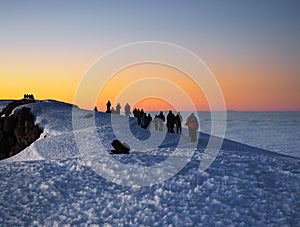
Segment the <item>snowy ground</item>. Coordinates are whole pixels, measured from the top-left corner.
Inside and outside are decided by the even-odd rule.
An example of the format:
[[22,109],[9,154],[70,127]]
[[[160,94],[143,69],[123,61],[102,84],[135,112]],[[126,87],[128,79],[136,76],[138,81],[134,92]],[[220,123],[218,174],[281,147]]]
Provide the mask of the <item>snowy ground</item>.
[[[0,225],[45,225],[50,226],[57,224],[85,225],[85,224],[145,226],[200,226],[249,225],[256,226],[275,225],[300,226],[300,160],[296,158],[285,156],[226,140],[213,164],[204,172],[198,170],[209,136],[205,134],[200,134],[200,141],[191,159],[180,172],[166,181],[146,187],[131,187],[113,183],[102,177],[84,162],[76,145],[76,140],[72,131],[72,106],[67,104],[54,101],[46,101],[30,105],[44,131],[40,139],[17,155],[9,159],[0,162]],[[151,166],[167,159],[177,146],[178,139],[177,135],[167,135],[160,147],[152,147],[142,142],[138,145],[134,146],[130,155],[112,155],[116,160],[130,166]],[[110,120],[110,116],[103,113],[96,113],[95,119],[97,135],[101,140],[106,151],[111,149],[110,143],[115,137]],[[129,122],[132,131],[137,137],[143,140],[150,136],[149,132],[136,127],[133,118]],[[89,147],[89,136],[85,133],[88,129],[88,125],[82,124],[76,131],[85,138],[86,146]],[[78,110],[80,119],[91,119],[94,112],[90,111]],[[181,135],[184,149],[189,149],[189,142],[187,136]],[[133,135],[126,135],[127,142]]]

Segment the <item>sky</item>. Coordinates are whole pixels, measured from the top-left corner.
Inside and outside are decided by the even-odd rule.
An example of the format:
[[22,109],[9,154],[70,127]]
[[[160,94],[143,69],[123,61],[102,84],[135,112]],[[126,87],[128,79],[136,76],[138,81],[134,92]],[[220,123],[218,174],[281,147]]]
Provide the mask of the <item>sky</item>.
[[[178,45],[189,50],[202,59],[214,76],[222,92],[227,109],[254,111],[291,110],[300,110],[300,1],[235,0],[215,1],[204,0],[194,1],[114,1],[0,1],[0,99],[21,99],[24,93],[33,93],[37,99],[54,99],[74,104],[77,90],[83,78],[99,57],[120,46],[143,41],[160,41]],[[114,105],[121,91],[128,91],[126,99],[132,106],[139,105],[149,110],[163,108],[163,102],[168,109],[172,106],[183,110],[187,108],[185,99],[178,95],[180,90],[200,110],[209,110],[210,106],[204,91],[179,70],[163,65],[141,64],[122,69],[112,76],[111,80],[104,84],[97,97],[88,97],[88,90],[84,101],[76,104],[83,108],[92,109],[96,105],[102,111],[109,98]],[[141,96],[136,100],[137,95],[146,90],[160,90],[155,97]],[[175,95],[176,101],[169,100],[167,92]],[[141,83],[141,77],[149,83]],[[125,106],[125,98],[120,105]]]

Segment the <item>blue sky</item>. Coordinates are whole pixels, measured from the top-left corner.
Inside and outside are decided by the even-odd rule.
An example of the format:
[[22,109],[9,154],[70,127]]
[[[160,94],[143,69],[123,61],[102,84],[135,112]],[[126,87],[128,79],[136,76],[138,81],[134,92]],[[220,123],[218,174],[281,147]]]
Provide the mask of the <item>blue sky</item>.
[[[221,83],[227,75],[235,75],[237,80],[246,77],[251,80],[246,72],[255,68],[264,68],[269,69],[274,67],[274,72],[280,72],[286,81],[289,89],[285,90],[280,84],[275,84],[268,90],[272,92],[279,85],[279,92],[285,93],[290,90],[291,94],[281,101],[300,95],[296,90],[299,86],[300,38],[300,1],[240,1],[236,0],[216,1],[199,1],[0,1],[0,26],[1,32],[0,43],[2,64],[3,68],[10,67],[14,64],[18,68],[18,62],[29,56],[34,59],[45,58],[45,61],[55,62],[53,55],[63,55],[60,60],[72,61],[76,58],[86,58],[84,65],[89,63],[98,56],[118,46],[133,42],[147,40],[155,40],[175,43],[193,51],[207,63],[217,75]],[[267,77],[271,77],[272,72],[259,72]],[[293,104],[300,107],[299,102],[294,100]],[[240,70],[228,70],[235,67]],[[229,71],[222,75],[222,70]],[[13,55],[7,59],[6,55]],[[2,72],[2,77],[7,72]],[[224,90],[229,89],[224,86]]]

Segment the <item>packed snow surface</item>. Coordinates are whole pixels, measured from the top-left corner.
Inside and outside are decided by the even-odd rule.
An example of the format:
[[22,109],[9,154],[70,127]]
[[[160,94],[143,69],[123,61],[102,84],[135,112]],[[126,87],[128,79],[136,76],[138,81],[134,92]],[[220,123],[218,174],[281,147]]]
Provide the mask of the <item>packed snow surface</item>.
[[[112,155],[113,158],[125,165],[137,167],[152,166],[164,161],[176,150],[179,139],[184,144],[182,149],[188,153],[193,148],[193,154],[185,166],[174,176],[165,181],[149,186],[126,186],[114,183],[97,173],[85,160],[77,145],[74,134],[83,136],[86,147],[90,147],[91,142],[87,133],[92,125],[83,123],[94,119],[97,135],[104,151],[112,149],[110,144],[116,137],[111,122],[111,116],[104,113],[82,110],[67,104],[55,101],[44,101],[26,105],[31,107],[37,121],[44,130],[39,140],[15,156],[0,162],[0,224],[10,226],[39,225],[51,226],[56,224],[89,225],[94,224],[112,226],[120,225],[131,226],[203,226],[246,225],[259,226],[274,225],[300,226],[300,159],[282,155],[226,140],[212,165],[205,171],[198,171],[210,135],[201,133],[198,145],[194,149],[190,144],[185,130],[182,136],[160,133],[163,141],[157,148],[146,143],[148,138],[161,132],[147,131],[138,127],[134,118],[127,119],[133,135],[125,135],[128,144],[137,143],[129,138],[140,139],[140,145],[132,146],[131,155]],[[72,121],[72,112],[74,108],[81,123],[74,132]]]

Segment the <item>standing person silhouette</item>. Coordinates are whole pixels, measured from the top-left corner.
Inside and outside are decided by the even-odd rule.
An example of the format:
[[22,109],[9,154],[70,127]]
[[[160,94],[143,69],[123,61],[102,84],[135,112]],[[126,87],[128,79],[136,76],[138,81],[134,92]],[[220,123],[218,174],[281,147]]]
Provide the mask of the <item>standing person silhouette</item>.
[[165,117],[162,111],[161,110],[158,116],[158,129],[159,131],[163,131],[163,122],[165,121]]
[[116,107],[115,113],[117,114],[121,114],[120,113],[121,106],[119,102]]
[[192,114],[188,117],[185,125],[189,126],[188,127],[188,130],[190,138],[191,138],[191,142],[196,142],[197,140],[197,132],[199,125],[197,118],[194,115],[194,113],[190,113]]
[[182,120],[182,117],[179,111],[175,117],[176,130],[177,134],[181,134],[182,130],[181,124]]
[[151,123],[153,119],[151,115],[149,113],[147,116],[148,122],[148,126],[147,127],[150,131],[151,125]]
[[129,116],[131,114],[130,110],[130,106],[127,102],[124,109],[124,111],[126,116]]
[[157,115],[157,113],[154,118],[154,123],[155,131],[158,131],[159,123],[159,119]]
[[175,120],[175,116],[170,109],[169,112],[167,116],[167,124],[168,132],[170,133],[174,133]]
[[111,113],[111,108],[110,110],[111,105],[111,101],[110,103],[109,99],[106,105],[107,108],[106,113]]

